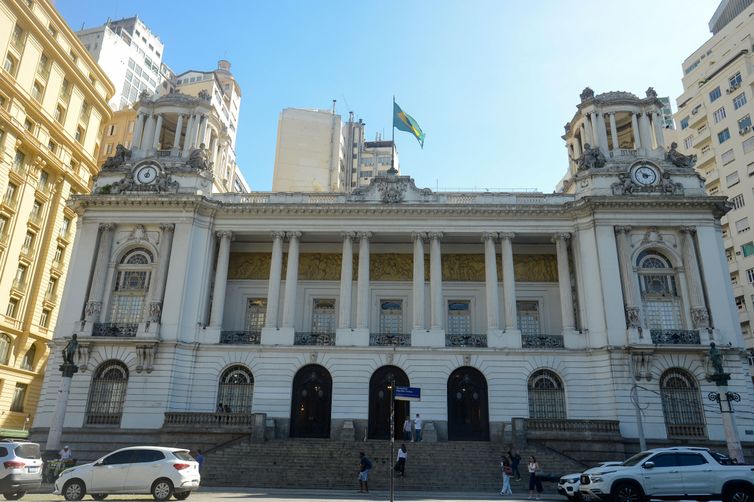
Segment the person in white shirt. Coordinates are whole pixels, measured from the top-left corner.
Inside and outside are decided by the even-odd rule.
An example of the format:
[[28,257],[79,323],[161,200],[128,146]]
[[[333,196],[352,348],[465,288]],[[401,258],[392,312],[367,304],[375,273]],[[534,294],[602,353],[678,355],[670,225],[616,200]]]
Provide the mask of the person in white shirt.
[[405,465],[407,457],[407,453],[405,444],[401,444],[401,446],[398,451],[397,458],[397,462],[394,469],[398,476],[405,477]]
[[406,442],[407,441],[411,440],[412,433],[412,429],[411,420],[409,416],[407,416],[404,422],[403,427],[403,438]]
[[415,442],[421,442],[422,438],[422,433],[423,421],[421,418],[419,413],[417,413],[414,421],[415,437]]
[[59,452],[60,460],[67,460],[72,458],[72,451],[67,444]]

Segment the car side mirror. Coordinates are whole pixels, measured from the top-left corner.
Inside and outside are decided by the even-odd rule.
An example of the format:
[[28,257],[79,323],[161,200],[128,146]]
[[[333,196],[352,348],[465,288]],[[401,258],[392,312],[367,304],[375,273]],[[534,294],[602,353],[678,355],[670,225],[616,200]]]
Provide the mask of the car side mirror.
[[641,466],[646,469],[651,469],[655,467],[655,466],[654,462],[650,461],[647,461]]
[[103,461],[101,460],[94,463],[95,468],[97,466],[101,466],[103,465]]

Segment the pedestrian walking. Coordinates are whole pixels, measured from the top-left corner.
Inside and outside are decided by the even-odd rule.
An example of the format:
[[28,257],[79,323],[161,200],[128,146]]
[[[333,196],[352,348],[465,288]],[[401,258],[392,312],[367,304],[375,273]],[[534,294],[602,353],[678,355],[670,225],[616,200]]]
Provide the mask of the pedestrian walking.
[[403,437],[404,441],[408,441],[412,440],[412,427],[411,420],[409,416],[407,416],[403,424]]
[[61,460],[70,460],[72,457],[72,451],[68,445],[65,445],[59,452],[60,461]]
[[521,476],[519,470],[520,460],[521,462],[521,456],[516,451],[512,452],[509,448],[508,454],[511,464],[512,473],[512,477],[518,481],[521,481]]
[[197,454],[195,458],[198,464],[198,469],[201,474],[202,470],[202,469],[205,459],[201,449],[197,449]]
[[423,421],[421,418],[419,413],[417,413],[415,418],[414,420],[415,438],[415,442],[421,442],[422,438],[422,433]]
[[397,461],[394,469],[398,476],[403,477],[405,476],[405,466],[407,458],[407,452],[405,444],[401,444],[401,445],[398,451],[397,457]]
[[510,483],[510,479],[512,475],[512,470],[509,459],[507,455],[503,455],[501,461],[501,468],[502,472],[503,484],[500,494],[503,495],[513,495]]
[[541,471],[541,466],[537,462],[534,456],[530,456],[528,461],[529,483],[529,500],[534,496],[535,487],[536,489],[536,500],[539,500],[543,489],[541,481],[538,475]]
[[369,472],[372,467],[372,463],[370,459],[366,456],[364,452],[360,452],[359,455],[360,455],[359,472],[358,479],[360,483],[360,493],[368,493],[368,476]]

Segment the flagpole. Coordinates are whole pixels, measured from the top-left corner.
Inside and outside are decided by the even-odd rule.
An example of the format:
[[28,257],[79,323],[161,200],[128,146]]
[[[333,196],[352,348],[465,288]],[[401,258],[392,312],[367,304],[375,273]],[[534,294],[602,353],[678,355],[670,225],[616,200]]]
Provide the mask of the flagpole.
[[394,144],[395,118],[395,97],[393,96],[392,118],[391,123],[392,121],[392,129],[391,127],[392,132],[391,141],[392,145],[391,152],[391,172],[395,172],[394,164],[395,142]]

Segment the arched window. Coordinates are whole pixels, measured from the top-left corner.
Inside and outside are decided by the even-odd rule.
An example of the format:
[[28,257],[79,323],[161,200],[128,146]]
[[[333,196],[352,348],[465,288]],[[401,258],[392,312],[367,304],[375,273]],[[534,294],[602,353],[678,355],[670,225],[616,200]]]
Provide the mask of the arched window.
[[695,377],[685,370],[678,368],[671,368],[663,373],[660,380],[660,386],[664,418],[668,437],[671,438],[706,437],[706,430],[700,390]]
[[565,393],[562,381],[556,373],[550,370],[542,369],[534,372],[530,377],[528,383],[529,411],[529,417],[533,419],[566,419]]
[[36,346],[34,343],[28,350],[25,355],[22,361],[21,368],[27,370],[31,371],[33,370],[36,357]]
[[4,364],[7,365],[9,361],[10,350],[12,343],[12,339],[7,334],[2,334],[0,337],[0,364]]
[[125,400],[129,373],[127,368],[122,362],[112,360],[106,362],[99,366],[91,383],[86,414],[86,424],[93,425],[119,425]]
[[142,247],[127,252],[118,265],[111,304],[109,322],[116,324],[138,324],[142,319],[146,298],[150,283],[153,260],[152,253]]
[[652,249],[639,254],[636,262],[639,279],[643,308],[646,324],[649,329],[661,330],[682,329],[681,304],[681,299],[678,293],[677,282],[674,269],[670,261],[662,254]]
[[217,411],[220,411],[220,406],[224,412],[243,413],[251,413],[254,384],[254,380],[250,371],[245,366],[235,365],[225,370],[221,376],[219,383],[218,396],[218,404]]

